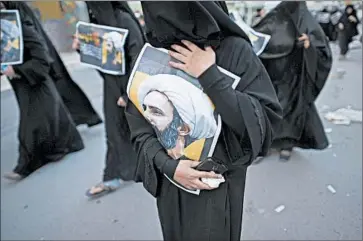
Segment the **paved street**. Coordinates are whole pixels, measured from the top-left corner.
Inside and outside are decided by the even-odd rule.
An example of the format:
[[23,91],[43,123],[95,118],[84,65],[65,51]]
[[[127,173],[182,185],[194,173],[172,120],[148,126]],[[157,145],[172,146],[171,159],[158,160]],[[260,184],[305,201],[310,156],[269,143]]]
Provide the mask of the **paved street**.
[[[335,125],[324,120],[325,127],[333,130],[328,134],[332,147],[323,151],[307,151],[297,150],[289,163],[280,163],[276,154],[270,157],[259,165],[250,166],[246,191],[242,240],[362,240],[362,126],[359,122],[347,126]],[[15,184],[1,180],[1,240],[162,240],[161,231],[157,215],[155,201],[143,188],[141,184],[131,184],[116,192],[99,200],[88,200],[84,194],[86,189],[100,180],[104,164],[105,142],[103,125],[90,129],[79,127],[87,148],[81,152],[70,155],[60,162],[47,165],[21,182]],[[318,108],[324,112],[348,106],[358,110],[362,110],[362,49],[351,51],[349,60],[335,63],[331,76],[317,103]],[[1,175],[15,167],[17,155],[17,138],[18,108],[12,90],[6,90],[1,93]],[[72,75],[87,94],[99,112],[102,113],[102,87],[101,80],[97,73],[93,70],[72,65]],[[338,78],[338,68],[345,70],[346,74],[342,79]]]

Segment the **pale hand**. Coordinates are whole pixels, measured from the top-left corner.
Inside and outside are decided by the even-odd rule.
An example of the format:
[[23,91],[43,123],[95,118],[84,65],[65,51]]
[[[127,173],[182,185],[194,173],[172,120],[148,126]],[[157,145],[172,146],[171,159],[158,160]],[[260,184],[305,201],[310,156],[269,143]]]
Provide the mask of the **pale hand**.
[[79,49],[80,42],[79,42],[78,38],[78,34],[75,34],[73,40],[72,45],[72,49],[76,50]]
[[350,20],[350,21],[355,23],[356,21],[357,23],[357,19],[353,16],[352,15],[347,18]]
[[202,178],[208,178],[221,179],[224,177],[213,172],[204,172],[195,170],[193,167],[196,167],[198,164],[198,162],[187,160],[181,160],[178,165],[175,172],[173,179],[186,188],[190,190],[211,190],[217,188],[215,187],[211,187],[200,180]]
[[121,97],[120,96],[117,102],[117,105],[121,107],[126,107],[126,101]]
[[178,45],[173,45],[171,46],[174,51],[170,50],[169,53],[172,57],[180,61],[182,63],[170,62],[170,65],[175,68],[182,70],[188,74],[196,78],[200,77],[206,70],[216,63],[216,57],[215,53],[211,47],[206,47],[205,50],[200,49],[199,47],[189,41],[183,40],[182,43],[188,48]]
[[12,78],[16,77],[16,74],[12,66],[10,65],[8,65],[5,71],[2,71],[3,74],[10,78]]
[[304,48],[307,49],[310,47],[310,41],[308,36],[304,33],[304,34],[301,35],[298,40],[300,41],[304,41]]
[[344,25],[341,23],[339,23],[339,28],[340,30],[344,30]]

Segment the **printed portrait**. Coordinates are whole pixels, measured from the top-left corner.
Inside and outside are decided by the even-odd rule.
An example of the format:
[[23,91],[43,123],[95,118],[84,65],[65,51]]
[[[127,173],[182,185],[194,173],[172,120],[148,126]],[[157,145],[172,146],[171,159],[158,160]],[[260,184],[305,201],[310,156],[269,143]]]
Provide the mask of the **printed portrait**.
[[[198,80],[180,70],[174,69],[169,65],[169,61],[172,60],[165,49],[158,49],[146,44],[139,55],[129,79],[127,91],[129,98],[140,112],[153,128],[156,136],[170,157],[174,159],[187,159],[197,161],[201,161],[212,155],[218,140],[221,131],[222,121],[213,104],[209,97],[205,94]],[[239,78],[225,71],[226,75],[230,78],[231,86],[236,84]]]

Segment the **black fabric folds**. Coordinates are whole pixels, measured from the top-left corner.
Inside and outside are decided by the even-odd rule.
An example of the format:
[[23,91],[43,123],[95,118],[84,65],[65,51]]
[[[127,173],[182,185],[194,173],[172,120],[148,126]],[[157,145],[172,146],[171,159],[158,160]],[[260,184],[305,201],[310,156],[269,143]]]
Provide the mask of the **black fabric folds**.
[[158,47],[169,48],[172,44],[179,43],[182,39],[191,41],[201,47],[209,46],[218,47],[220,43],[225,36],[239,36],[249,41],[247,35],[232,21],[230,21],[225,3],[219,2],[219,3],[204,1],[199,2],[195,1],[188,1],[176,3],[172,1],[155,2],[151,1],[146,1],[142,3],[146,27],[146,36],[148,40],[153,46]]
[[31,21],[33,24],[35,29],[39,34],[40,38],[42,38],[45,43],[45,47],[49,54],[48,56],[50,64],[50,69],[49,73],[56,86],[56,87],[62,98],[64,103],[68,109],[76,125],[85,124],[92,126],[102,123],[100,116],[96,112],[88,98],[79,86],[74,82],[53,44],[43,28],[41,23],[37,18],[32,9],[25,2],[15,1],[5,1],[3,2],[7,9],[15,9],[19,10],[22,21]]
[[126,2],[118,2],[86,1],[88,8],[91,22],[97,24],[121,28],[130,30],[125,43],[125,60],[126,74],[122,76],[117,76],[106,74],[99,72],[103,79],[103,108],[105,116],[105,123],[107,144],[106,165],[104,172],[103,182],[117,178],[125,180],[138,180],[135,173],[137,163],[136,158],[136,154],[132,150],[132,145],[130,141],[130,130],[125,115],[125,109],[117,106],[117,101],[121,96],[127,101],[127,96],[126,92],[127,84],[134,63],[145,42],[145,39],[141,28],[133,13]]
[[[327,37],[318,23],[313,17],[307,8],[305,2],[290,2],[283,2],[265,16],[254,28],[257,31],[272,35],[271,39],[264,53],[259,56],[266,68],[273,83],[284,113],[283,120],[275,142],[285,144],[277,144],[277,148],[287,145],[297,146],[305,148],[323,149],[329,144],[325,134],[321,131],[323,128],[322,124],[314,105],[314,102],[324,86],[330,72],[332,65],[332,54]],[[303,33],[307,34],[310,40],[310,47],[306,49],[296,41]],[[306,137],[306,129],[309,129],[309,133]],[[314,123],[310,122],[314,119]]]
[[70,153],[82,150],[84,146],[82,139],[69,113],[57,91],[49,75],[50,64],[47,50],[45,48],[45,43],[36,30],[31,19],[21,19],[24,45],[24,63],[12,66],[15,72],[21,78],[12,78],[10,82],[15,93],[20,112],[20,117],[18,133],[19,145],[19,153],[18,162],[14,172],[24,176],[27,176],[47,163],[61,160],[64,156]]

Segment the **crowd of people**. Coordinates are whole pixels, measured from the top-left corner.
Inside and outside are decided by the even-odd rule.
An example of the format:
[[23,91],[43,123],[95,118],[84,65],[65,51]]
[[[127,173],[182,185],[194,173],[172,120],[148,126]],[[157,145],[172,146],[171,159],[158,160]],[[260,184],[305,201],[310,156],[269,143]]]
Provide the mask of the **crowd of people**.
[[[18,10],[21,18],[24,46],[24,63],[8,67],[0,73],[8,77],[15,93],[20,111],[18,164],[12,172],[5,175],[7,179],[19,181],[49,162],[59,161],[70,153],[80,151],[85,148],[82,138],[77,129],[78,125],[85,124],[90,127],[104,123],[107,147],[102,181],[86,191],[88,197],[97,197],[118,189],[123,181],[141,182],[147,191],[157,199],[157,206],[163,234],[165,240],[240,240],[246,174],[249,166],[260,161],[274,149],[279,150],[281,162],[289,160],[295,147],[307,149],[326,149],[329,143],[315,105],[315,101],[325,84],[332,66],[332,54],[327,33],[312,16],[304,1],[282,2],[267,14],[260,8],[253,27],[256,31],[270,35],[271,39],[264,52],[258,57],[253,51],[248,35],[230,19],[226,3],[222,1],[197,1],[181,2],[148,1],[142,2],[142,14],[133,12],[126,1],[86,1],[87,13],[91,23],[127,29],[129,33],[125,46],[126,74],[117,76],[98,71],[103,80],[103,101],[104,121],[100,118],[83,92],[72,79],[37,17],[25,2],[1,1],[1,8]],[[229,169],[223,175],[212,170],[195,170],[197,163],[184,157],[177,159],[171,158],[159,141],[154,129],[128,98],[127,84],[136,60],[143,46],[147,42],[158,48],[165,48],[173,59],[170,66],[198,79],[205,93],[212,101],[222,120],[222,129],[212,159],[221,161]],[[341,56],[346,56],[348,45],[356,34],[359,21],[353,6],[349,4],[338,22]],[[217,66],[224,68],[242,79],[236,88],[232,87]],[[185,188],[202,190],[198,196],[188,193],[171,183],[164,173]],[[216,187],[203,183],[202,178],[220,179],[224,177],[225,182]],[[75,33],[73,48],[79,52],[79,39]]]

